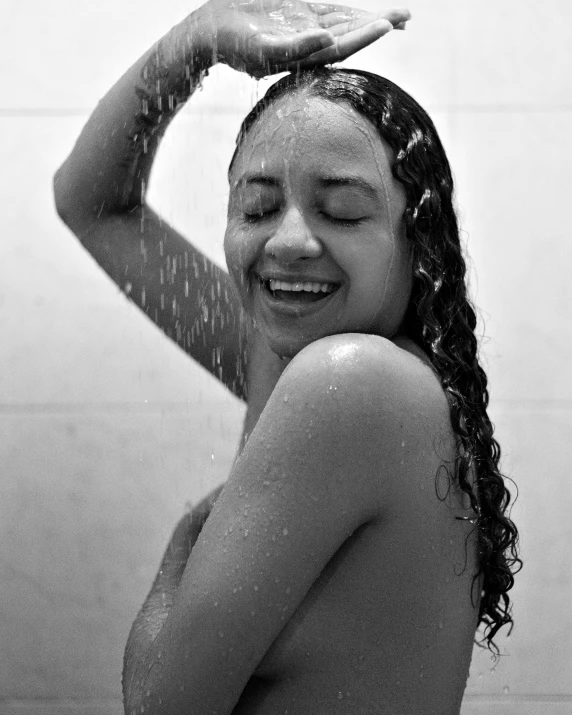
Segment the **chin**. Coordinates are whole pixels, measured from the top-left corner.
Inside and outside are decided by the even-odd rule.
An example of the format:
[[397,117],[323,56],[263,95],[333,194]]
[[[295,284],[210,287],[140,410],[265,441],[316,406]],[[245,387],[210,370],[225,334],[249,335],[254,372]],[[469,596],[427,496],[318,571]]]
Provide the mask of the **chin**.
[[297,355],[302,350],[310,344],[325,336],[317,336],[310,338],[299,338],[301,337],[287,339],[285,336],[270,336],[266,335],[265,339],[269,347],[276,355],[282,359],[291,359]]

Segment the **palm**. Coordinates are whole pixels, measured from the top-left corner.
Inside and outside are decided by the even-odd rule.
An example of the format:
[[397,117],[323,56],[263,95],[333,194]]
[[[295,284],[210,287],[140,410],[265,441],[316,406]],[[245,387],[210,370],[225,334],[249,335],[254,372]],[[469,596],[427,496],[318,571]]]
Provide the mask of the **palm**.
[[219,61],[257,77],[298,67],[305,68],[343,60],[409,19],[409,12],[402,10],[392,10],[380,13],[373,13],[345,6],[319,3],[308,3],[296,0],[211,0],[201,9],[207,11]]

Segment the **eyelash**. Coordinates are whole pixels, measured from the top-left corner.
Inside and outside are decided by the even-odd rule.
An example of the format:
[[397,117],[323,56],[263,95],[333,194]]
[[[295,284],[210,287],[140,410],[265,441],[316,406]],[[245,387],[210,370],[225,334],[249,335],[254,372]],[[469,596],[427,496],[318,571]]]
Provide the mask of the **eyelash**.
[[[366,218],[350,219],[338,219],[323,212],[320,212],[325,219],[335,225],[347,227],[355,227],[362,223]],[[266,212],[254,214],[244,214],[244,220],[248,223],[257,223],[266,219],[277,213],[278,210],[274,210]]]

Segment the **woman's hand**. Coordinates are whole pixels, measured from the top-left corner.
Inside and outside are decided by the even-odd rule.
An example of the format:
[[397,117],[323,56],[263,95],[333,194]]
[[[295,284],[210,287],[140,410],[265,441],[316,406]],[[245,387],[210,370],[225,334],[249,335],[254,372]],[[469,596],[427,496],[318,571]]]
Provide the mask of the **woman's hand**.
[[202,40],[210,43],[215,60],[258,78],[274,73],[317,66],[341,61],[384,35],[394,28],[401,28],[410,17],[408,10],[390,10],[386,12],[374,13],[345,6],[320,3],[307,3],[300,0],[210,0],[192,16]]
[[192,549],[222,489],[221,485],[200,502],[179,521],[169,543],[153,585],[132,627],[127,644],[124,658],[123,689],[125,703],[129,703],[135,688],[135,676],[138,666],[142,662],[149,647],[160,631],[172,607],[175,596]]

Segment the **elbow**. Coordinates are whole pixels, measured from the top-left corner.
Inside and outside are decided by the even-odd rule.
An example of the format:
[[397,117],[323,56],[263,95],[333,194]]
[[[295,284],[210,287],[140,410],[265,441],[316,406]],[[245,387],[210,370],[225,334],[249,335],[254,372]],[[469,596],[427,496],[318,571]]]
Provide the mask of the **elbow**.
[[64,165],[56,171],[53,180],[53,193],[55,208],[60,219],[68,226],[73,222],[73,213],[72,211],[74,202],[67,185],[64,175]]
[[82,232],[87,228],[94,218],[94,211],[88,206],[85,194],[75,185],[65,162],[56,172],[53,179],[53,195],[55,208],[59,217],[70,230],[79,237]]

